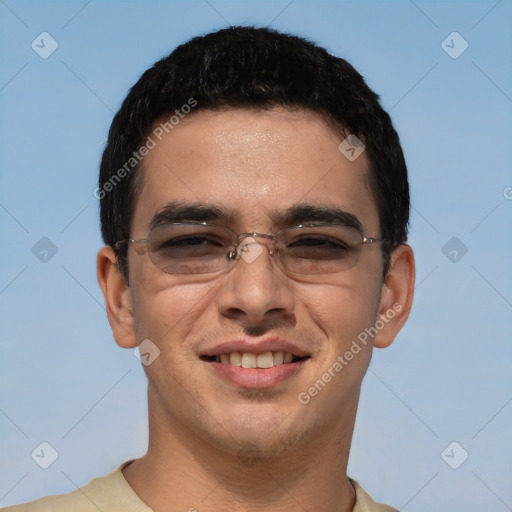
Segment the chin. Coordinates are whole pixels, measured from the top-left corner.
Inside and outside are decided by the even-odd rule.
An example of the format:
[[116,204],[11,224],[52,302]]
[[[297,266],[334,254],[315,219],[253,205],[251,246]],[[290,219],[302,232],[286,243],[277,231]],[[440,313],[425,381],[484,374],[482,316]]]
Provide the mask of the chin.
[[302,420],[284,409],[274,406],[261,408],[253,406],[242,408],[225,416],[217,423],[225,428],[217,429],[217,434],[214,441],[215,445],[239,457],[274,457],[300,442],[307,434],[308,429]]

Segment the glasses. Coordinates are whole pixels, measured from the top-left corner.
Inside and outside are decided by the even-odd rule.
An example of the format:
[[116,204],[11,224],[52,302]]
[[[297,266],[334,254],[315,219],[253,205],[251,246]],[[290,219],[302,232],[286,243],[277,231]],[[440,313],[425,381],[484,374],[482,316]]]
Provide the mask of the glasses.
[[[157,269],[168,274],[207,274],[219,272],[226,269],[240,258],[251,264],[263,251],[262,245],[267,245],[270,257],[276,257],[278,265],[287,273],[302,275],[332,274],[349,270],[357,265],[363,245],[381,242],[381,240],[364,236],[358,229],[344,225],[322,224],[309,224],[283,229],[274,234],[248,233],[238,234],[227,227],[202,223],[190,223],[184,222],[159,226],[152,229],[145,238],[133,239],[117,242],[114,247],[118,249],[125,243],[142,244],[146,245],[150,260]],[[263,239],[268,243],[260,244],[256,239]]]

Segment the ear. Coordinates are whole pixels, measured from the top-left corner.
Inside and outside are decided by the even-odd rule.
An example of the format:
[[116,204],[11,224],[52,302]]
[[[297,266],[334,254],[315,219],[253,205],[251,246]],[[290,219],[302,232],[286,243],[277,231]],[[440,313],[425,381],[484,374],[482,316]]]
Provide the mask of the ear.
[[378,318],[376,320],[376,327],[380,327],[374,338],[374,347],[381,348],[388,347],[394,340],[396,336],[405,323],[409,315],[412,305],[414,292],[415,278],[415,264],[413,251],[409,245],[403,244],[394,250],[391,255],[391,262],[389,271],[382,289]]
[[137,343],[134,326],[133,305],[130,291],[125,279],[119,270],[115,253],[111,247],[104,247],[98,252],[97,263],[97,276],[98,282],[102,290],[104,297],[108,319],[116,342],[121,348],[129,348],[136,347]]

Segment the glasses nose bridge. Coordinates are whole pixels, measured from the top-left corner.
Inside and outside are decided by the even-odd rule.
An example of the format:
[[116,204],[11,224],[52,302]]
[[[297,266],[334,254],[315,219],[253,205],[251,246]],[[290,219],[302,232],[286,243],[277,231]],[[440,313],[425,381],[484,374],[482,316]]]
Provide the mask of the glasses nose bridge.
[[266,234],[262,233],[257,233],[253,232],[251,233],[243,233],[237,236],[235,243],[235,248],[234,253],[236,254],[239,250],[240,247],[247,238],[262,238],[269,241],[272,245],[272,247],[268,247],[268,244],[264,243],[258,245],[263,245],[267,247],[270,256],[273,256],[275,251],[274,250],[276,238],[277,235]]

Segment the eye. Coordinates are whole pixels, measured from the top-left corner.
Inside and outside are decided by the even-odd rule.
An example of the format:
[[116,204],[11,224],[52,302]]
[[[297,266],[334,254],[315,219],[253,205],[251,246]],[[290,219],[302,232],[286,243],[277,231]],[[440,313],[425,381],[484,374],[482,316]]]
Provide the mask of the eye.
[[349,256],[352,252],[352,247],[346,242],[340,239],[324,235],[318,235],[308,234],[295,239],[288,244],[285,249],[287,256],[299,260],[340,260]]
[[350,248],[349,244],[339,239],[331,237],[319,235],[308,235],[299,238],[295,240],[288,245],[288,248],[299,247],[305,247],[321,249],[338,250],[349,250]]
[[185,236],[176,237],[169,239],[160,244],[160,248],[171,247],[197,247],[201,246],[224,247],[224,243],[212,237],[208,237],[203,235],[189,235]]
[[175,259],[183,259],[195,257],[217,257],[223,254],[227,251],[226,246],[223,241],[213,236],[206,236],[203,234],[195,234],[164,239],[162,242],[155,244],[152,250],[160,254],[160,256]]

